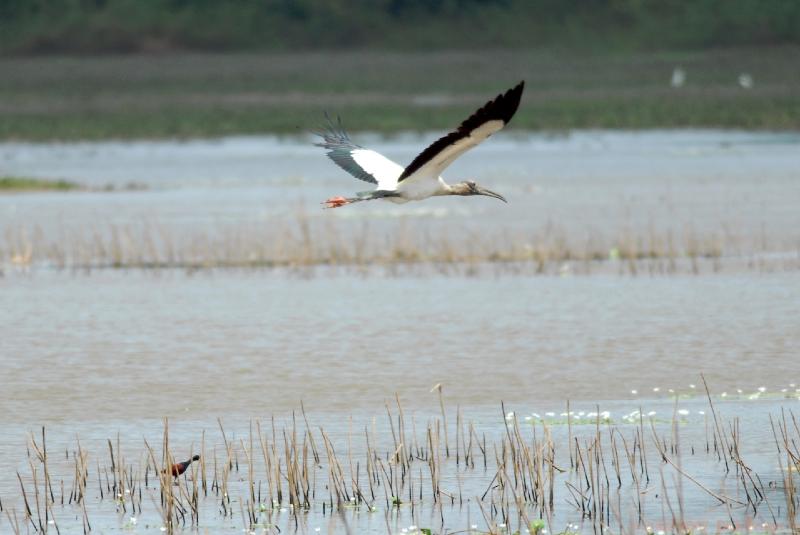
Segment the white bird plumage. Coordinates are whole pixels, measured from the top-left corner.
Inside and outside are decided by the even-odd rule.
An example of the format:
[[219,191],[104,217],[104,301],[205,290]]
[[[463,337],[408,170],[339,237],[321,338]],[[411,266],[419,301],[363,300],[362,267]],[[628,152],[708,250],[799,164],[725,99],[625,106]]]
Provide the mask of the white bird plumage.
[[324,139],[317,145],[327,149],[329,158],[356,178],[376,185],[375,190],[359,193],[353,198],[335,197],[323,202],[330,208],[367,200],[384,199],[399,203],[441,195],[486,195],[505,201],[503,196],[479,186],[472,180],[450,185],[440,175],[458,157],[504,127],[510,120],[518,108],[524,86],[524,81],[490,101],[470,116],[454,131],[434,142],[421,153],[405,168],[375,151],[364,148],[352,142],[339,121],[335,124],[327,115],[328,123],[326,129],[318,134]]

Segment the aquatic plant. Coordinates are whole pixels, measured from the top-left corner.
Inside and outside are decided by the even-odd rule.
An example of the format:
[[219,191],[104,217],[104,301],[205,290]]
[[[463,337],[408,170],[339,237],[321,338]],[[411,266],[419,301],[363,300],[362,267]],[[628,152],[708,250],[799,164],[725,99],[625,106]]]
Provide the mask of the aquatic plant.
[[[8,526],[12,533],[58,531],[87,533],[110,522],[127,529],[154,526],[167,532],[223,525],[242,529],[309,532],[309,518],[345,525],[363,514],[379,513],[388,521],[411,520],[409,527],[388,531],[407,533],[448,533],[465,526],[464,532],[489,534],[610,532],[615,533],[700,533],[706,525],[685,518],[685,500],[710,502],[708,522],[720,522],[729,532],[797,530],[800,425],[791,410],[769,416],[777,459],[783,469],[776,473],[757,473],[742,454],[744,437],[737,417],[727,422],[717,410],[715,401],[706,388],[707,413],[692,424],[704,426],[703,444],[682,441],[676,406],[674,419],[660,424],[640,410],[634,423],[619,426],[599,418],[603,411],[595,409],[595,422],[570,427],[568,434],[557,434],[543,421],[530,428],[501,403],[493,433],[464,418],[461,409],[448,410],[440,396],[444,415],[431,411],[421,427],[413,414],[408,420],[398,396],[386,405],[386,423],[379,428],[374,419],[362,429],[333,424],[333,431],[311,424],[304,408],[285,422],[252,420],[246,432],[231,434],[218,419],[218,436],[210,445],[203,430],[198,445],[172,443],[169,420],[164,420],[160,444],[154,447],[145,439],[139,452],[122,444],[119,435],[106,441],[101,451],[87,452],[78,437],[62,456],[49,451],[47,431],[28,436],[26,471],[15,474],[20,494],[0,499],[1,526]],[[176,479],[164,468],[197,450],[201,459]],[[445,444],[444,414],[450,415],[449,448]],[[419,527],[423,510],[425,520],[439,524]],[[103,510],[113,514],[97,520]],[[467,510],[480,514],[470,520]],[[468,488],[484,489],[475,495]]]
[[569,276],[605,272],[635,275],[668,275],[678,273],[718,272],[726,269],[770,271],[800,269],[800,254],[774,254],[744,239],[712,233],[702,237],[688,230],[681,243],[670,230],[662,234],[649,229],[637,234],[627,231],[617,237],[597,237],[586,241],[566,237],[565,233],[552,225],[530,231],[503,229],[464,239],[446,232],[434,236],[411,227],[403,221],[377,232],[366,232],[357,223],[351,225],[328,219],[311,218],[300,211],[292,219],[263,223],[223,225],[187,230],[172,229],[153,222],[85,228],[65,227],[54,233],[46,233],[39,227],[9,225],[0,236],[0,267],[32,269],[65,269],[89,272],[100,269],[181,269],[191,271],[206,269],[283,269],[310,275],[316,268],[367,273],[371,270],[384,270],[389,273],[424,271],[443,274],[469,274],[492,272]]

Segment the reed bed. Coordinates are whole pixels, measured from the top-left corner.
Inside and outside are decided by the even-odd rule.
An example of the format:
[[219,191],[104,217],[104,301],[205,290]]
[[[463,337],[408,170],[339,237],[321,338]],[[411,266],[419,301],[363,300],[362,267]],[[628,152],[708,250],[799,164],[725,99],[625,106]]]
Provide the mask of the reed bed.
[[105,269],[177,269],[190,270],[235,268],[256,269],[299,269],[330,267],[367,272],[372,268],[386,269],[391,273],[425,268],[444,273],[472,273],[489,266],[492,270],[509,273],[557,274],[590,274],[596,271],[608,271],[634,275],[715,272],[730,268],[737,270],[795,270],[800,268],[800,246],[784,243],[771,245],[764,237],[749,239],[724,231],[700,233],[691,228],[679,230],[625,230],[607,238],[599,234],[577,235],[551,224],[530,231],[515,229],[478,233],[463,231],[454,226],[436,235],[403,222],[374,226],[313,220],[300,214],[292,223],[259,223],[203,228],[182,229],[150,223],[123,226],[115,225],[90,230],[70,227],[46,232],[39,227],[7,227],[0,237],[0,267],[8,270],[37,268],[90,271]]
[[[303,408],[285,421],[252,420],[244,433],[231,433],[220,420],[213,440],[203,430],[195,442],[175,444],[170,437],[170,422],[165,419],[159,444],[143,443],[136,452],[117,437],[90,453],[78,438],[62,453],[49,450],[45,427],[29,435],[24,467],[15,474],[20,492],[0,497],[1,531],[12,533],[88,533],[114,529],[152,529],[170,533],[202,529],[241,529],[248,533],[316,532],[325,523],[329,532],[355,533],[366,524],[386,533],[472,533],[476,534],[549,533],[700,533],[704,530],[747,533],[797,533],[800,501],[800,423],[791,409],[768,415],[775,469],[757,474],[747,453],[745,428],[740,418],[724,418],[709,394],[704,420],[693,424],[705,427],[690,440],[676,403],[671,419],[657,419],[639,412],[614,423],[601,409],[575,419],[567,404],[566,427],[548,419],[520,418],[501,404],[491,427],[466,418],[460,408],[448,408],[438,386],[441,411],[430,411],[422,421],[406,413],[398,397],[385,403],[385,415],[355,426],[352,419],[327,429],[310,421]],[[201,456],[183,475],[174,479],[167,467],[195,453]],[[698,510],[707,517],[698,522]]]

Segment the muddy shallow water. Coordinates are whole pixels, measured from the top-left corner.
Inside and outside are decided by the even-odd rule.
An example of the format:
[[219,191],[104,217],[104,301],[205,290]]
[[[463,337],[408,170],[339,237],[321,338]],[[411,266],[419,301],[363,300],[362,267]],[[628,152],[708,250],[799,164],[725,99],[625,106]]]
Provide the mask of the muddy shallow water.
[[687,276],[636,278],[612,276],[570,277],[357,277],[344,275],[304,279],[257,271],[223,270],[189,275],[179,272],[95,272],[88,276],[46,272],[0,279],[0,322],[3,326],[3,415],[17,422],[87,420],[179,414],[224,414],[290,410],[302,400],[309,406],[341,410],[373,407],[397,390],[413,404],[439,382],[445,383],[451,400],[465,406],[505,400],[620,399],[634,390],[679,388],[697,380],[701,371],[720,389],[778,385],[798,378],[797,349],[800,345],[800,273]]
[[[0,196],[0,242],[6,248],[23,234],[43,244],[65,244],[79,236],[150,224],[179,242],[222,227],[259,229],[295,223],[298,212],[317,229],[336,225],[343,240],[362,231],[392,232],[399,228],[468,242],[470,236],[501,236],[507,233],[560,233],[571,243],[624,234],[692,233],[700,239],[722,235],[726,254],[751,267],[702,269],[698,274],[620,276],[615,266],[580,276],[566,264],[546,277],[489,269],[468,274],[433,270],[263,269],[62,270],[5,256],[0,271],[0,501],[20,507],[17,471],[27,474],[26,434],[47,425],[50,451],[71,452],[79,436],[95,462],[106,463],[106,439],[118,436],[133,464],[144,461],[143,437],[159,445],[163,417],[169,417],[176,456],[195,450],[204,429],[211,446],[219,449],[218,416],[237,441],[247,439],[252,419],[288,421],[303,402],[315,427],[322,426],[345,452],[349,426],[386,418],[385,402],[399,395],[406,410],[425,423],[438,415],[438,399],[430,388],[442,383],[452,430],[456,406],[492,437],[503,439],[501,400],[521,416],[550,412],[556,420],[569,398],[582,411],[611,410],[615,424],[632,410],[657,411],[659,432],[668,434],[675,393],[687,412],[687,442],[699,448],[708,436],[708,408],[698,390],[702,372],[730,417],[741,416],[752,461],[769,481],[782,481],[767,415],[798,407],[794,392],[800,382],[800,272],[796,267],[800,238],[800,138],[795,134],[692,132],[581,132],[568,136],[511,135],[491,141],[453,166],[447,177],[470,176],[510,198],[508,206],[490,199],[439,199],[399,206],[369,202],[335,211],[319,211],[320,199],[365,188],[334,167],[307,139],[239,138],[212,141],[84,144],[0,144],[0,174],[71,179],[90,187],[145,185],[138,191],[17,194]],[[298,530],[344,532],[345,519],[362,532],[403,531],[413,524],[464,530],[473,524],[488,529],[476,503],[444,513],[426,509],[394,515],[321,516],[319,499]],[[93,495],[89,504],[102,531],[158,532],[162,523],[153,504],[131,525],[130,515]],[[405,162],[432,137],[401,136],[388,140],[368,136],[359,140]],[[727,513],[701,493],[691,495],[687,512],[697,520],[725,520]],[[719,458],[685,460],[706,484],[720,490]],[[211,499],[200,524],[206,529],[243,528],[241,517],[221,517]],[[484,493],[492,471],[464,475],[464,493]],[[755,254],[794,260],[766,270],[747,264]],[[75,509],[55,511],[71,529],[81,529]],[[294,521],[278,508],[272,522],[288,530]],[[384,453],[394,449],[387,428],[376,437]],[[68,475],[72,458],[67,454],[52,469]],[[445,476],[450,490],[459,485],[457,470]],[[559,518],[560,529],[580,518],[571,513]],[[653,500],[648,515],[660,518],[661,501]],[[237,471],[236,500],[247,494]],[[595,429],[583,421],[587,437]]]

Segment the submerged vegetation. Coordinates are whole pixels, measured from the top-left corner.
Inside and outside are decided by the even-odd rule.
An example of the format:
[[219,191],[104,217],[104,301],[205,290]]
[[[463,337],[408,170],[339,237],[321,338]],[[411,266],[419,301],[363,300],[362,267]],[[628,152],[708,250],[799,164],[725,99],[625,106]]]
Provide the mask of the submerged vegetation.
[[[288,420],[250,421],[249,429],[227,431],[220,418],[215,432],[197,431],[176,445],[165,418],[162,436],[136,447],[117,438],[88,441],[70,437],[57,455],[45,427],[28,437],[27,468],[15,475],[19,492],[0,496],[0,525],[16,534],[52,530],[74,533],[121,526],[174,532],[186,529],[242,529],[249,533],[319,532],[326,523],[330,532],[352,532],[349,524],[386,528],[386,532],[429,534],[463,533],[497,535],[520,533],[699,533],[716,529],[731,533],[797,533],[798,525],[800,453],[800,427],[794,413],[776,405],[756,425],[767,428],[761,447],[751,448],[738,417],[728,418],[711,397],[687,420],[688,410],[673,407],[673,418],[658,420],[637,410],[618,424],[610,422],[599,409],[584,420],[574,418],[567,402],[566,424],[558,427],[537,416],[519,416],[501,404],[495,420],[480,423],[447,406],[438,388],[440,412],[407,413],[398,397],[385,404],[386,419],[372,417],[363,426],[332,422],[318,426],[303,409]],[[174,478],[166,466],[199,454],[183,476]]]

